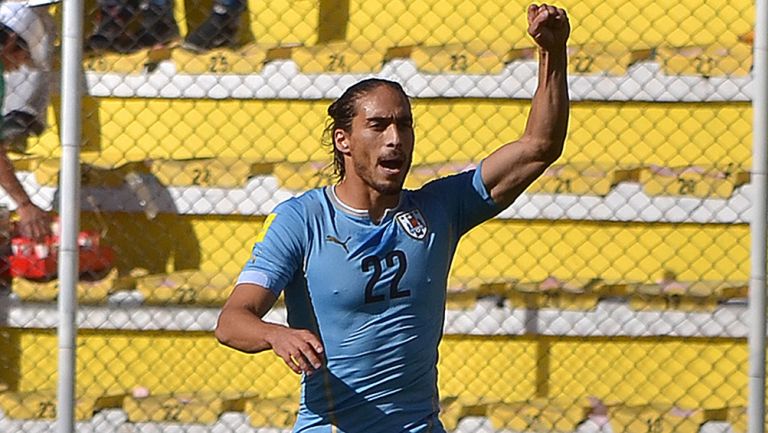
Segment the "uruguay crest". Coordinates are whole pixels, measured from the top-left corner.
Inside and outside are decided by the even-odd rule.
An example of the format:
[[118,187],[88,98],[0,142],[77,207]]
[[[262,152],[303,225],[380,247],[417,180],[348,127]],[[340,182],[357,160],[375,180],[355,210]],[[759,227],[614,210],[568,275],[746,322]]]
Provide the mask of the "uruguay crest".
[[409,211],[400,213],[396,215],[396,220],[407,234],[417,240],[423,240],[426,236],[428,232],[428,227],[426,221],[418,208]]

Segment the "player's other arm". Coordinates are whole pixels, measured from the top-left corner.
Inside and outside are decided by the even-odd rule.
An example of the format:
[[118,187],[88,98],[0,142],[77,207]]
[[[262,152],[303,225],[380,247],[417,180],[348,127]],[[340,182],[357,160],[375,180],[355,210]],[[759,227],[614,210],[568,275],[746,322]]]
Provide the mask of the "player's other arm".
[[569,102],[567,84],[567,64],[566,43],[571,29],[565,10],[548,5],[531,5],[528,9],[528,32],[538,45],[539,56],[538,73],[538,86],[533,97],[526,127],[520,139],[502,146],[486,158],[483,163],[482,174],[484,183],[496,203],[504,208],[509,205],[562,154],[566,134],[569,114]]
[[323,346],[318,338],[308,330],[291,328],[261,320],[274,304],[277,298],[273,292],[257,284],[243,283],[238,284],[222,308],[215,331],[215,335],[218,341],[227,346],[248,353],[255,353],[272,349],[297,374],[304,372],[310,374],[322,365]]

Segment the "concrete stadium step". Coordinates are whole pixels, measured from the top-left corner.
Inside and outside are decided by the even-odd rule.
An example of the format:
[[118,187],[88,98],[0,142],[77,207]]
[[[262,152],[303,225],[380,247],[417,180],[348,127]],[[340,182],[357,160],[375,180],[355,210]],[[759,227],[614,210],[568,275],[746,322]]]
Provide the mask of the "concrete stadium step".
[[591,195],[606,196],[615,185],[621,182],[635,180],[631,169],[608,165],[584,162],[574,162],[576,163],[556,164],[548,168],[526,191],[533,193]]
[[[600,301],[607,299],[624,300],[633,309],[639,311],[713,311],[721,304],[734,301],[746,301],[749,281],[682,281],[670,279],[652,283],[626,280],[607,280],[599,277],[564,279],[551,276],[539,281],[524,281],[500,277],[463,280],[453,277],[449,282],[446,305],[450,310],[471,309],[483,298],[495,298],[501,304],[507,303],[510,308],[545,309],[556,309],[574,311],[593,311]],[[189,270],[149,275],[144,270],[136,270],[133,275],[119,277],[116,268],[94,281],[81,281],[77,287],[77,300],[83,304],[105,304],[109,302],[123,302],[130,299],[143,305],[212,307],[222,306],[235,284],[238,275],[196,270]],[[58,294],[58,281],[38,282],[16,277],[13,282],[13,292],[22,302],[54,302]],[[282,306],[282,296],[275,306]]]
[[682,75],[710,77],[717,76],[724,76],[743,77],[749,75],[753,64],[752,57],[753,47],[750,43],[742,42],[737,40],[729,44],[718,43],[702,45],[693,45],[678,47],[659,46],[655,50],[655,57],[666,75]]
[[[440,419],[449,431],[455,431],[466,418],[485,418],[495,431],[513,431],[524,432],[543,431],[569,433],[578,431],[587,419],[599,425],[609,425],[612,430],[631,433],[671,433],[675,432],[696,433],[703,430],[704,425],[711,422],[728,423],[735,433],[746,433],[746,408],[742,406],[726,406],[714,408],[689,408],[670,403],[654,402],[643,404],[630,404],[626,402],[603,403],[601,399],[594,397],[579,399],[538,397],[517,401],[506,401],[448,396],[440,401]],[[295,422],[298,408],[298,396],[260,398],[251,394],[230,392],[220,393],[208,392],[182,392],[159,395],[108,394],[78,397],[76,404],[76,422],[92,421],[99,412],[123,411],[124,416],[110,416],[117,427],[130,424],[138,426],[164,425],[191,428],[219,425],[225,416],[238,415],[243,417],[251,428],[290,430]],[[0,392],[0,420],[7,422],[24,420],[51,421],[55,420],[55,391],[30,391],[18,393]],[[239,422],[227,422],[232,427]]]
[[256,397],[246,400],[243,411],[249,419],[250,425],[256,428],[263,428],[267,427],[285,429],[292,429],[295,422],[299,406],[299,399],[295,396],[263,398]]
[[[748,421],[747,406],[731,406],[726,409],[726,420],[730,425],[734,433],[748,433]],[[768,422],[766,422],[765,429],[768,430]]]
[[272,164],[266,163],[250,163],[239,158],[229,157],[206,157],[204,158],[180,159],[159,159],[147,161],[150,173],[155,176],[162,185],[169,186],[192,186],[226,188],[243,188],[250,177],[267,174],[272,171]]
[[171,50],[168,60],[172,62],[179,73],[192,75],[207,74],[219,75],[234,74],[245,75],[259,73],[268,59],[270,50],[277,46],[252,43],[236,48],[216,48],[203,53],[196,53],[188,51],[180,47],[176,47]]
[[686,282],[670,280],[654,284],[640,284],[629,294],[629,304],[631,308],[640,311],[660,311],[669,310],[689,312],[698,311],[713,311],[722,303],[740,299],[745,301],[748,295],[749,281],[706,281]]
[[307,74],[334,73],[372,73],[379,72],[386,59],[387,53],[387,48],[374,45],[367,41],[352,41],[331,42],[307,46],[298,46],[290,49],[290,57],[296,64],[301,72]]
[[[134,75],[149,74],[158,68],[160,62],[170,62],[178,73],[192,75],[240,75],[259,74],[268,62],[289,60],[294,62],[300,74],[356,74],[380,72],[385,63],[393,59],[412,60],[418,71],[427,74],[440,74],[493,75],[500,74],[509,63],[534,60],[535,47],[531,46],[515,46],[500,40],[487,44],[477,40],[436,45],[421,44],[384,46],[365,40],[350,40],[321,43],[310,45],[271,45],[252,43],[236,48],[216,48],[204,53],[194,53],[175,46],[159,50],[143,50],[128,54],[106,53],[89,53],[83,61],[86,72]],[[656,62],[664,74],[671,76],[732,77],[743,78],[748,76],[752,68],[752,44],[736,41],[729,44],[723,43],[681,47],[664,45],[646,46],[629,46],[616,42],[594,42],[569,46],[569,73],[574,76],[588,75],[626,76],[631,66],[639,62]]]
[[684,408],[669,404],[646,404],[648,405],[631,406],[623,405],[609,406],[607,410],[608,422],[614,431],[619,431],[629,433],[645,433],[649,432],[660,433],[697,433],[705,422],[709,421],[720,420],[718,415],[724,412],[726,408],[710,410]]
[[457,281],[452,281],[454,289],[449,289],[446,302],[449,309],[469,309],[482,298],[495,297],[499,303],[507,302],[510,308],[524,308],[532,310],[545,309],[556,309],[568,311],[587,311],[594,310],[600,301],[607,299],[624,300],[633,309],[639,311],[651,311],[712,312],[722,304],[735,301],[746,301],[748,290],[748,281],[678,281],[673,279],[651,284],[638,281],[618,280],[604,280],[600,278],[563,280],[553,277],[537,282],[523,282],[516,280],[499,280],[495,282],[478,282],[474,287],[456,286]]
[[[102,304],[107,302],[109,296],[113,293],[131,288],[131,283],[123,278],[119,278],[117,269],[113,268],[104,275],[92,276],[87,279],[81,278],[76,287],[76,296],[79,303],[86,304]],[[57,299],[59,291],[59,284],[58,280],[42,282],[29,280],[18,277],[13,279],[12,290],[22,301],[33,302],[52,302]]]
[[224,412],[233,411],[243,411],[247,399],[252,396],[244,393],[192,392],[180,392],[171,394],[151,395],[140,395],[130,394],[125,399],[123,405],[130,422],[168,422],[186,424],[205,424],[209,425],[215,423]]
[[573,401],[563,398],[534,398],[530,400],[514,402],[492,402],[487,405],[487,416],[493,426],[498,430],[529,431],[570,432],[576,430],[578,424],[582,422],[586,414],[586,402]]
[[[0,408],[7,417],[20,420],[41,419],[55,419],[57,403],[56,390],[42,390],[21,392],[9,391],[0,392]],[[98,411],[109,408],[117,408],[121,407],[125,394],[119,393],[106,393],[108,394],[77,395],[75,403],[75,420],[80,421],[89,420]]]
[[733,164],[713,164],[711,165],[693,165],[674,167],[664,167],[653,165],[642,167],[639,178],[645,192],[650,196],[687,196],[703,198],[709,197],[718,198],[727,198],[731,196],[736,188],[750,182],[750,173],[746,169],[738,167]]
[[237,276],[233,275],[195,270],[190,270],[159,274],[155,274],[137,277],[135,281],[135,289],[140,293],[144,303],[148,305],[170,305],[174,306],[185,305],[208,306],[219,306],[224,304],[234,286]]
[[413,60],[418,70],[425,73],[434,74],[465,74],[488,75],[497,74],[501,72],[507,63],[515,60],[532,59],[535,51],[532,47],[527,48],[515,49],[509,44],[500,43],[486,44],[480,41],[475,40],[464,43],[456,43],[434,46],[416,45],[408,48],[408,57]]
[[626,75],[630,66],[640,61],[648,60],[651,56],[652,48],[648,47],[627,46],[616,41],[607,43],[588,43],[583,45],[569,46],[569,73],[578,75],[601,74],[619,76]]
[[138,75],[146,72],[147,64],[151,62],[150,51],[146,49],[127,54],[108,52],[96,52],[84,54],[83,61],[83,69],[87,72],[105,73],[110,72]]

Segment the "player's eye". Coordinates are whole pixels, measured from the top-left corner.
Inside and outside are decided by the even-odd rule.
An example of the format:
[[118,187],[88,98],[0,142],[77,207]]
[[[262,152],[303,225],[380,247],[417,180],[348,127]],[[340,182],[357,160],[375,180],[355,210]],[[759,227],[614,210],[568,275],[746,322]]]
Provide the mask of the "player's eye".
[[389,123],[390,122],[380,121],[376,121],[371,123],[371,128],[378,131],[382,131],[386,129]]

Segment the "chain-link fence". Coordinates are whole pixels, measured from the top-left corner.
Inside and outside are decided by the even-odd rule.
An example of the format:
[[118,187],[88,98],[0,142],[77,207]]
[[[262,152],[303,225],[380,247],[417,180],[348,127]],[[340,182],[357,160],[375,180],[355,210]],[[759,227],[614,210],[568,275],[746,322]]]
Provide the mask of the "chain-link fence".
[[[299,379],[271,352],[248,356],[220,346],[212,336],[220,306],[228,296],[264,219],[278,202],[329,182],[330,147],[321,141],[328,103],[357,80],[374,75],[401,82],[412,99],[417,140],[408,188],[416,188],[433,178],[470,168],[500,145],[520,137],[536,82],[536,53],[526,31],[526,2],[463,0],[369,1],[335,0],[247,1],[99,0],[86,2],[82,160],[82,200],[76,396],[77,429],[95,432],[270,432],[290,430],[298,403]],[[507,210],[464,236],[456,254],[449,282],[444,337],[440,347],[439,380],[443,424],[451,431],[603,431],[643,433],[746,431],[749,244],[753,3],[746,0],[565,1],[557,3],[568,10],[573,30],[569,43],[571,119],[564,155]],[[56,234],[38,243],[11,229],[10,288],[0,293],[0,432],[53,432],[57,373]],[[6,72],[5,125],[22,125],[20,135],[6,139],[16,173],[33,203],[54,213],[58,209],[59,137],[57,76],[61,59],[49,53],[48,61]],[[59,47],[60,4],[33,7],[45,31],[41,44]],[[15,199],[3,193],[18,228],[25,225]],[[266,319],[285,323],[285,310],[280,300]],[[51,90],[51,101],[33,98]],[[28,121],[15,123],[12,111]]]

